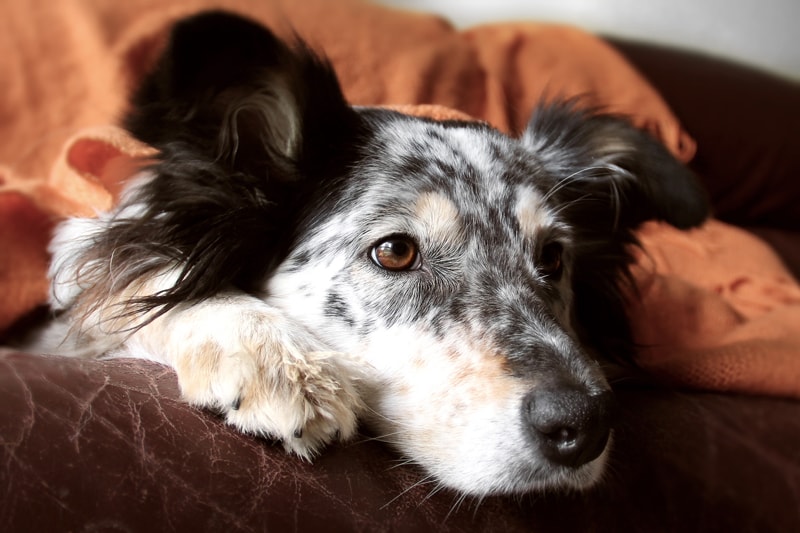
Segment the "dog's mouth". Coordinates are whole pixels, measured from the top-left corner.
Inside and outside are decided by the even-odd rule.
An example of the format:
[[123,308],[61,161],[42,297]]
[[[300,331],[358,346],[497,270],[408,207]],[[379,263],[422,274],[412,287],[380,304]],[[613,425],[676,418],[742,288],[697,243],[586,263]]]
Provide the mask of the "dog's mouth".
[[436,481],[436,487],[445,486],[457,492],[479,498],[494,496],[530,493],[559,493],[580,492],[591,488],[600,482],[604,474],[613,438],[613,431],[606,444],[596,457],[582,464],[571,466],[560,465],[544,458],[534,450],[522,449],[502,454],[496,454],[490,459],[467,455],[452,462],[436,460],[431,461],[402,449],[395,439],[389,439],[407,458],[409,463],[415,463]]
[[[520,468],[515,472],[511,473],[508,483],[509,488],[498,492],[508,493],[531,492],[558,492],[581,491],[589,489],[599,483],[604,473],[613,438],[613,430],[609,435],[605,444],[596,457],[574,466],[567,466],[551,463],[546,464],[536,463]],[[515,484],[514,479],[520,480]]]
[[[487,405],[485,397],[474,404],[459,398],[455,403],[434,405],[435,399],[426,408],[390,393],[371,406],[376,414],[366,420],[376,435],[387,435],[386,440],[412,462],[417,464],[441,484],[462,493],[478,497],[514,493],[580,491],[590,488],[602,478],[613,438],[611,393],[579,395],[575,390],[566,390],[560,395],[549,389],[539,393],[513,394]],[[414,414],[407,413],[404,408],[414,409]]]

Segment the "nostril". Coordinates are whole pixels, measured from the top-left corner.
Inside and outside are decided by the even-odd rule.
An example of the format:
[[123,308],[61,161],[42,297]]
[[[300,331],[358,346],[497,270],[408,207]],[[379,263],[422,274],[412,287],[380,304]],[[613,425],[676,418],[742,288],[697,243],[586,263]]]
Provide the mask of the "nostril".
[[585,390],[572,387],[547,387],[530,392],[523,405],[524,420],[530,429],[530,433],[543,455],[555,463],[572,467],[576,467],[596,459],[605,449],[610,433],[613,404],[613,395],[608,391],[592,394]]
[[558,445],[568,445],[576,440],[578,433],[574,428],[568,427],[561,427],[554,430],[541,432],[545,437]]

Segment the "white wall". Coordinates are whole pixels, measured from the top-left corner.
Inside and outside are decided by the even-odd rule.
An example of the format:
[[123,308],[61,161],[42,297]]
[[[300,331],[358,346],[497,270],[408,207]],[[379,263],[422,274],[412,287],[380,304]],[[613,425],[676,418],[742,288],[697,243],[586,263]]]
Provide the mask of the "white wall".
[[800,81],[800,0],[378,0],[386,4],[422,11],[440,13],[461,28],[485,22],[526,19],[572,23],[592,31],[610,35],[699,50],[759,67]]

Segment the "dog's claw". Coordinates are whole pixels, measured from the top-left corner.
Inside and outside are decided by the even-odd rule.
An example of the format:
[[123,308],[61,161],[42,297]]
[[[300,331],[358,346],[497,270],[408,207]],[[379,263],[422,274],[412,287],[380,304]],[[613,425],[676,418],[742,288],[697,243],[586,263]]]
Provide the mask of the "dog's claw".
[[241,397],[237,397],[232,403],[230,407],[231,407],[232,410],[237,411],[238,411],[241,405],[242,399]]
[[299,428],[295,430],[293,434],[294,438],[300,439],[303,435],[303,429],[301,428]]

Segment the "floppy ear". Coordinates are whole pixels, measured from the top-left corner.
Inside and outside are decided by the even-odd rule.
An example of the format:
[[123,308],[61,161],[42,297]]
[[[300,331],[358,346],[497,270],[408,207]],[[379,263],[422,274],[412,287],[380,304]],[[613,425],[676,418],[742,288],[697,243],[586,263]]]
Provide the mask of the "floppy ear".
[[541,106],[535,111],[523,136],[523,142],[535,152],[536,156],[554,176],[562,203],[575,202],[577,210],[588,208],[594,220],[594,225],[612,222],[608,230],[630,230],[646,220],[663,220],[679,228],[687,228],[701,224],[709,214],[707,196],[693,173],[671,155],[661,143],[620,118],[577,108],[574,100]]
[[595,347],[608,358],[620,361],[630,360],[633,349],[626,317],[623,285],[635,292],[628,268],[632,260],[629,248],[637,242],[633,230],[645,220],[662,220],[683,229],[701,224],[710,213],[706,195],[692,172],[679,162],[657,141],[619,118],[578,109],[573,101],[540,107],[533,116],[521,140],[546,170],[551,179],[549,195],[574,234],[572,281],[573,285],[575,321],[584,342]]
[[356,116],[344,100],[335,73],[328,62],[314,53],[298,38],[290,48],[264,27],[241,16],[214,10],[178,22],[173,28],[168,46],[153,71],[143,82],[132,98],[132,109],[125,121],[126,128],[141,140],[161,150],[168,159],[174,147],[181,150],[188,146],[235,170],[262,173],[264,164],[272,167],[270,179],[289,180],[311,154],[319,161],[320,156],[333,155],[331,135],[336,139],[353,126]]
[[153,177],[136,186],[123,198],[136,209],[122,207],[84,253],[81,273],[97,293],[86,297],[100,299],[162,269],[178,269],[177,283],[171,288],[135,300],[133,312],[165,310],[182,302],[204,298],[231,286],[246,290],[258,290],[266,274],[282,260],[303,210],[329,177],[344,169],[359,126],[357,114],[346,104],[332,67],[300,42],[290,48],[266,29],[246,19],[222,12],[210,12],[183,20],[174,27],[168,46],[154,69],[132,98],[132,108],[124,123],[133,136],[157,149],[156,162],[148,169]]

